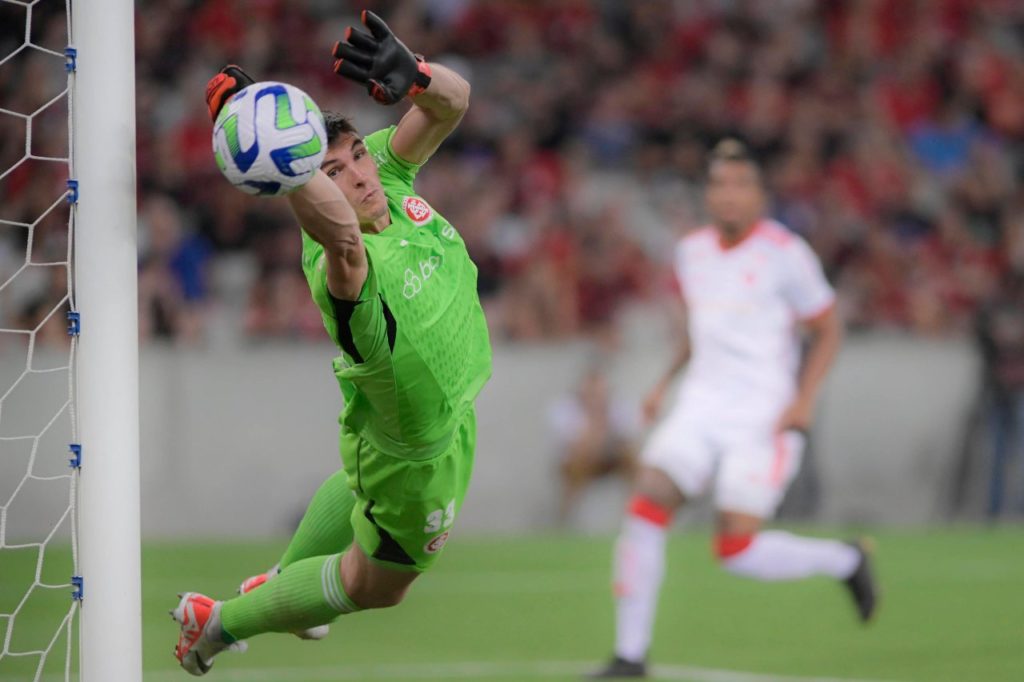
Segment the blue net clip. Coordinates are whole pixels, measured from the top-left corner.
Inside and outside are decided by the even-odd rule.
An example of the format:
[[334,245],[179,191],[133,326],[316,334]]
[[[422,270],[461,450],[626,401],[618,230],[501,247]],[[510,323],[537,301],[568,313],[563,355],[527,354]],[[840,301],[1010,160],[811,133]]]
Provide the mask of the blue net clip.
[[71,583],[74,588],[72,595],[72,599],[76,601],[81,601],[84,596],[84,579],[80,576],[71,576]]
[[80,334],[81,326],[80,313],[76,311],[68,311],[67,316],[68,321],[67,334],[70,336],[77,336]]
[[69,204],[76,204],[79,197],[79,184],[77,180],[73,179],[67,180],[68,193],[67,200]]
[[75,72],[77,67],[77,49],[68,45],[64,50],[64,54],[66,59],[65,66],[65,70],[69,73]]
[[69,444],[69,449],[73,456],[69,460],[69,467],[77,469],[81,468],[82,459],[82,446],[77,443]]

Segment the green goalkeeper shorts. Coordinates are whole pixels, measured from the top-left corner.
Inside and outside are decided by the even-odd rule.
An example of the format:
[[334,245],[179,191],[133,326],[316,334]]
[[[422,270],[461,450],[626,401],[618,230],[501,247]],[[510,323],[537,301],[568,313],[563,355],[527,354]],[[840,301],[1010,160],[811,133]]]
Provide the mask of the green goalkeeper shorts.
[[457,426],[451,442],[441,454],[426,460],[409,460],[382,453],[349,429],[342,427],[340,439],[343,465],[357,500],[351,518],[355,541],[368,557],[392,569],[422,572],[434,564],[445,544],[461,507],[471,476],[475,446],[476,413],[471,408]]

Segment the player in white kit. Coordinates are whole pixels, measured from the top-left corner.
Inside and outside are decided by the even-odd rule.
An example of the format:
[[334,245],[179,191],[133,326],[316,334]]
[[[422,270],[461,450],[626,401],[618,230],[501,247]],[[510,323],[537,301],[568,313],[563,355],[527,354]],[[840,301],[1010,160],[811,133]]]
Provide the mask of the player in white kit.
[[[613,660],[593,678],[644,677],[664,563],[666,535],[674,512],[688,500],[711,489],[716,510],[715,554],[726,571],[767,582],[825,575],[841,580],[851,593],[862,621],[873,615],[877,595],[864,546],[761,529],[764,522],[772,518],[800,464],[805,435],[811,423],[817,391],[840,346],[841,334],[834,294],[814,253],[803,240],[764,215],[766,198],[758,166],[740,141],[724,140],[712,151],[705,199],[713,223],[680,240],[674,264],[686,309],[687,334],[671,367],[644,402],[645,415],[653,420],[674,377],[686,367],[674,407],[648,438],[624,526],[615,550],[616,648]],[[801,364],[800,328],[807,334],[808,346]]]

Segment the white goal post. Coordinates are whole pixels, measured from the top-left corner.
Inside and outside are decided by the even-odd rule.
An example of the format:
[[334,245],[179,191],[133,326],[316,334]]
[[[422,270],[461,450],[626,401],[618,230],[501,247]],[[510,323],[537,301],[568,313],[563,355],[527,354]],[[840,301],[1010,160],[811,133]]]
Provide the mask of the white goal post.
[[74,306],[81,316],[76,380],[81,458],[79,495],[79,553],[83,590],[80,627],[81,682],[134,682],[142,680],[141,643],[141,582],[138,387],[137,257],[136,204],[134,6],[132,0],[71,0],[71,46],[76,52],[70,105],[73,131],[72,178],[78,181],[79,194],[74,217]]

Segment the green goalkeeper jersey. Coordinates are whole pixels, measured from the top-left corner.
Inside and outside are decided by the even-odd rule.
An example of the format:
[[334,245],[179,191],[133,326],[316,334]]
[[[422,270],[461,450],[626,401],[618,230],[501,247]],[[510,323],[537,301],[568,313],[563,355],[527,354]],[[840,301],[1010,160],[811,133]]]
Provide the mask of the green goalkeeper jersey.
[[314,299],[320,309],[326,330],[343,352],[333,363],[345,402],[339,421],[383,452],[398,457],[423,460],[444,451],[460,421],[491,374],[491,352],[486,323],[477,293],[477,271],[457,230],[414,192],[413,183],[419,167],[400,158],[391,150],[392,127],[368,135],[363,142],[376,162],[392,222],[381,234],[362,234],[369,264],[367,279],[356,302],[334,300],[327,288],[323,248],[304,231],[302,265]]

